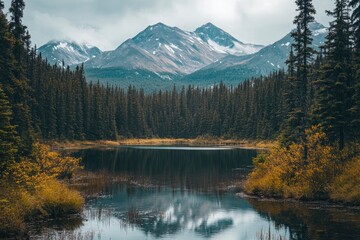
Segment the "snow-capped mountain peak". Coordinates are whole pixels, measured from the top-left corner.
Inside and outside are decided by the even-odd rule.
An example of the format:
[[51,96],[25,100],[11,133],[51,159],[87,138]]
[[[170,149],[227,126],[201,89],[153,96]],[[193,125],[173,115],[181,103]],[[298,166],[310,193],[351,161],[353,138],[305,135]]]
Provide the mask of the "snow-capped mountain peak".
[[[256,53],[248,55],[240,56],[229,55],[219,61],[213,63],[196,72],[191,75],[187,76],[187,78],[193,81],[197,80],[206,74],[208,81],[215,82],[215,78],[220,78],[219,73],[226,75],[230,78],[236,78],[237,71],[241,71],[243,79],[259,75],[267,75],[274,71],[287,68],[285,63],[289,55],[291,47],[294,42],[291,33],[296,30],[293,29],[281,39],[272,44],[265,47]],[[316,51],[323,45],[326,39],[327,32],[327,28],[320,23],[314,22],[310,26],[313,36],[312,46]]]
[[208,23],[196,29],[195,32],[196,33],[201,37],[201,39],[207,42],[211,40],[217,43],[218,45],[231,48],[234,47],[234,43],[237,42],[242,43],[236,39],[226,32],[212,24],[213,23]]
[[174,75],[185,75],[193,72],[217,60],[229,55],[243,55],[255,52],[262,48],[262,46],[250,44],[245,44],[239,41],[226,32],[210,23],[204,25],[193,32],[184,31],[176,27],[172,27],[168,26],[163,23],[158,23],[147,27],[133,38],[127,40],[116,49],[102,54],[98,57],[87,62],[87,67],[92,68],[102,68],[119,67],[127,69],[142,69],[160,74],[167,73]]
[[197,33],[202,40],[206,42],[216,51],[232,55],[245,55],[254,53],[258,51],[264,47],[264,46],[252,44],[247,44],[240,41],[235,38],[228,33],[211,23],[208,23],[196,29],[195,33]]
[[216,59],[223,58],[226,54],[215,51],[195,33],[184,31],[176,27],[170,27],[162,23],[149,26],[133,38],[128,40],[119,46],[116,50],[105,53],[95,59],[88,62],[87,66],[95,68],[121,67],[127,69],[143,69],[154,72],[158,74],[169,73],[177,75],[183,75],[193,72],[202,67],[213,62]]
[[60,65],[64,62],[65,65],[74,65],[82,63],[94,58],[100,54],[101,50],[96,47],[90,45],[86,43],[79,44],[75,42],[71,41],[61,40],[63,41],[51,41],[44,45],[39,48],[37,52],[41,52],[43,58],[47,59],[48,62],[52,64],[56,64]]

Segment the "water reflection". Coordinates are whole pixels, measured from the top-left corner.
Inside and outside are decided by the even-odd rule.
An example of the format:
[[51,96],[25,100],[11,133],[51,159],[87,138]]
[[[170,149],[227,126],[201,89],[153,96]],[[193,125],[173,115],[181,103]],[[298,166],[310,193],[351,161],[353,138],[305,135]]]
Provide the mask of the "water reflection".
[[206,147],[188,146],[124,146],[119,148],[128,149],[136,149],[155,150],[162,150],[181,151],[211,151],[228,150],[232,150],[235,148],[229,147]]
[[153,185],[160,186],[169,186],[182,189],[210,191],[223,188],[235,184],[234,179],[237,182],[246,176],[252,163],[252,158],[258,154],[256,150],[235,149],[225,148],[214,148],[217,150],[204,150],[189,151],[184,149],[197,149],[199,148],[179,147],[173,149],[169,147],[156,147],[141,146],[137,147],[125,147],[106,150],[100,150],[92,149],[79,152],[76,156],[81,156],[84,160],[85,169],[92,171],[102,171],[106,170],[109,174],[125,174],[131,176],[133,181],[148,179]]
[[259,201],[250,199],[237,198],[232,190],[241,187],[241,181],[251,169],[251,159],[258,153],[254,150],[232,149],[193,150],[183,146],[175,149],[168,147],[144,147],[126,147],[98,150],[93,149],[76,152],[75,155],[83,157],[83,163],[89,174],[75,186],[88,196],[86,207],[83,213],[83,220],[69,227],[58,222],[46,224],[47,229],[34,229],[33,239],[82,239],[96,239],[100,240],[117,239],[185,239],[258,240],[267,239],[276,240],[292,239],[296,240],[317,239],[360,239],[359,210],[318,209],[319,205],[309,206],[301,204]]
[[355,209],[351,210],[333,207],[319,207],[319,204],[302,204],[294,202],[282,202],[260,201],[249,198],[249,202],[260,215],[265,218],[274,220],[279,227],[288,226],[290,239],[340,239],[360,239],[360,213],[359,209]]
[[142,239],[146,237],[149,239],[167,238],[178,239],[196,239],[200,238],[217,239],[256,239],[260,229],[268,229],[270,226],[270,231],[276,235],[286,237],[287,233],[286,227],[277,228],[275,222],[265,220],[258,214],[254,212],[250,204],[245,200],[235,198],[233,194],[226,194],[222,196],[215,196],[211,194],[171,191],[165,189],[161,191],[145,189],[137,189],[130,197],[125,189],[114,194],[112,197],[98,199],[91,204],[91,208],[87,209],[86,214],[88,221],[85,223],[84,230],[96,229],[93,223],[101,223],[102,235],[102,239],[108,239],[115,236],[123,236],[126,232],[126,239]]

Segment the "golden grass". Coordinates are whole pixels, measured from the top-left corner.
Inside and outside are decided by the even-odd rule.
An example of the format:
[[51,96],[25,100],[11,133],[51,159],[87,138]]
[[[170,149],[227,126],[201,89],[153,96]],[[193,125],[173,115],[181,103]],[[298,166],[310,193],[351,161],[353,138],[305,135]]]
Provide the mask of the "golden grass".
[[246,148],[269,148],[273,147],[277,145],[277,141],[266,141],[256,140],[258,141],[235,139],[212,138],[206,137],[199,137],[194,139],[178,138],[136,138],[124,139],[117,141],[108,141],[104,140],[100,141],[54,141],[47,143],[56,149],[60,149],[64,148],[69,149],[77,149],[96,148],[129,145],[182,145],[180,144],[197,146],[202,145],[222,145],[239,147]]
[[68,188],[66,184],[54,179],[49,179],[45,181],[33,191],[29,191],[21,187],[2,181],[0,184],[0,237],[4,236],[5,237],[11,234],[17,236],[26,230],[26,222],[28,219],[48,217],[60,217],[68,214],[72,214],[80,212],[84,203],[84,199],[79,192]]
[[12,235],[17,236],[24,232],[27,220],[34,218],[57,217],[69,214],[79,213],[84,203],[84,200],[80,193],[69,188],[67,184],[63,183],[59,179],[67,178],[72,176],[74,172],[79,170],[79,159],[68,157],[64,157],[57,153],[50,150],[48,146],[40,144],[34,144],[33,151],[31,156],[11,165],[0,177],[0,237]]
[[245,185],[246,192],[250,194],[259,195],[270,197],[305,199],[329,199],[356,204],[360,204],[360,159],[359,152],[360,148],[357,146],[340,151],[337,146],[326,144],[327,140],[326,135],[314,127],[306,131],[307,137],[306,136],[307,157],[304,161],[304,144],[293,144],[288,147],[273,147],[267,155],[260,155],[254,159],[255,170],[249,175]]
[[330,195],[332,199],[349,203],[354,203],[360,205],[360,156],[357,156],[346,164],[343,169],[341,173],[335,179],[330,189]]
[[6,237],[10,233],[17,234],[23,232],[25,228],[24,219],[26,212],[28,212],[26,204],[23,200],[23,193],[15,189],[11,186],[0,180],[0,237]]
[[74,214],[80,212],[84,204],[84,200],[80,193],[76,191],[69,189],[67,185],[58,181],[54,179],[51,179],[46,182],[43,185],[36,193],[37,197],[41,202],[40,206],[42,214],[47,216],[56,217],[62,216],[68,214]]

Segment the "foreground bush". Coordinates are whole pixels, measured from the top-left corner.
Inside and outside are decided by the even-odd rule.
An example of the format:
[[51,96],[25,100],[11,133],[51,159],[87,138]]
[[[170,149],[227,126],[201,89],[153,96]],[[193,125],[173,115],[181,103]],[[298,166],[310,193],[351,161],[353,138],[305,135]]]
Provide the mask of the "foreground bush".
[[28,211],[28,206],[26,206],[26,202],[23,198],[23,192],[19,191],[3,181],[0,181],[0,236],[6,236],[10,233],[16,234],[24,231],[25,227],[24,220],[25,216]]
[[84,203],[84,199],[82,197],[79,192],[69,189],[67,185],[56,180],[51,179],[46,182],[43,185],[36,193],[36,195],[40,202],[40,209],[43,215],[47,216],[56,217],[62,216],[66,214],[72,214],[80,212]]
[[[282,147],[276,147],[270,150],[269,154],[265,155],[261,155],[254,160],[255,169],[249,176],[245,186],[246,192],[257,195],[263,195],[273,197],[280,197],[302,199],[327,199],[331,197],[336,200],[344,200],[348,198],[353,202],[359,200],[359,179],[358,174],[360,167],[360,162],[356,156],[349,160],[349,166],[344,168],[343,165],[344,161],[354,154],[349,150],[339,151],[337,147],[327,144],[326,135],[320,131],[316,126],[306,131],[306,144],[292,144],[288,148]],[[307,150],[307,158],[304,157],[305,146]]]
[[352,203],[360,205],[360,156],[357,156],[347,163],[344,167],[342,171],[335,179],[330,189],[330,195],[332,199],[340,201]]
[[33,150],[31,157],[24,158],[19,162],[13,164],[9,167],[8,172],[4,174],[7,175],[11,181],[15,183],[19,186],[24,187],[28,189],[33,189],[40,186],[44,182],[50,179],[58,179],[71,178],[74,172],[80,169],[80,159],[71,157],[62,157],[58,152],[50,151],[49,147],[43,144],[35,144]]
[[26,229],[25,221],[33,218],[56,217],[80,212],[85,200],[77,191],[69,189],[67,185],[60,180],[65,177],[71,177],[75,171],[79,168],[79,159],[68,157],[62,157],[60,154],[50,151],[49,147],[39,144],[35,144],[32,158],[26,158],[19,162],[12,164],[0,179],[0,236],[7,236],[11,234],[18,234],[22,232]]

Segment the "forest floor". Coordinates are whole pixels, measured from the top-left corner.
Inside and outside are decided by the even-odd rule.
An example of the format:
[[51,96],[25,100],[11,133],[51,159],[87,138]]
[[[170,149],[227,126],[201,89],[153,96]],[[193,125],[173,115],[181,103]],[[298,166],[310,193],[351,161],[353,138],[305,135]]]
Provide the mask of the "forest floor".
[[135,138],[124,139],[117,141],[108,141],[104,140],[94,141],[57,141],[45,142],[55,149],[79,149],[96,148],[111,147],[122,146],[153,145],[182,145],[205,146],[230,146],[242,148],[267,149],[276,146],[277,142],[276,141],[254,140],[227,139],[217,138],[203,138],[199,137],[194,139],[176,138],[143,138],[139,139]]

